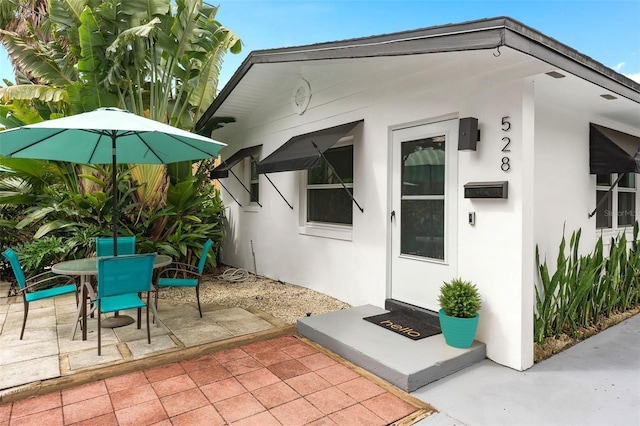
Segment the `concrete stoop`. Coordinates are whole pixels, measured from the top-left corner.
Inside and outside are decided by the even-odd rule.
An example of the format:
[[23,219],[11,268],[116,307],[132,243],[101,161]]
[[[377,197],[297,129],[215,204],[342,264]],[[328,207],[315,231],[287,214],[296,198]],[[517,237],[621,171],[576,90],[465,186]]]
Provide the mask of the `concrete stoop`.
[[297,321],[297,330],[302,335],[405,391],[410,392],[485,359],[486,349],[483,343],[475,341],[469,349],[459,349],[448,346],[441,334],[415,341],[361,319],[364,317],[381,314],[389,311],[372,305],[365,305],[328,313],[302,318]]

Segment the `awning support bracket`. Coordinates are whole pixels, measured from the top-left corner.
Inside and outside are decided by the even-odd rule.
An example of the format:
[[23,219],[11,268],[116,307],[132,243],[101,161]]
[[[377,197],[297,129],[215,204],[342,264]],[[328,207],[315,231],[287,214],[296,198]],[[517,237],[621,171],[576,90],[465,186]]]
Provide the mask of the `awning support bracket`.
[[220,179],[217,179],[218,182],[225,190],[237,204],[241,207],[243,206],[241,204],[233,195],[222,183]]
[[229,171],[236,179],[250,196],[250,201],[256,202],[261,208],[262,206],[258,201],[254,199],[253,195],[251,192],[245,185],[231,169],[229,169]]
[[262,175],[266,176],[265,177],[274,188],[281,197],[289,207],[293,210],[293,206],[291,205],[280,191],[271,180],[266,173]]
[[591,218],[595,215],[598,209],[609,197],[611,193],[614,188],[619,182],[627,173],[620,173],[617,179],[616,180],[612,185],[607,192],[597,204],[594,210],[590,213],[588,217]]
[[322,151],[321,151],[313,140],[311,140],[311,142],[316,150],[317,150],[319,154],[325,161],[337,178],[342,186],[349,195],[349,196],[358,208],[362,213],[364,212],[363,208],[360,206],[353,196],[351,192],[346,186],[342,179],[340,177],[335,169],[331,164],[326,158]]

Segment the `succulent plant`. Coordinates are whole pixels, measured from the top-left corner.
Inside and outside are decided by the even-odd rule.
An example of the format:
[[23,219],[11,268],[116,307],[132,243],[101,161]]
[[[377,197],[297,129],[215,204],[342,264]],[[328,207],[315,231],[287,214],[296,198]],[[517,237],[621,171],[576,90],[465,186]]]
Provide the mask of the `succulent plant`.
[[448,282],[444,282],[440,289],[440,294],[438,299],[440,306],[444,311],[446,315],[461,318],[473,318],[481,306],[481,301],[477,286],[468,281],[465,281],[459,278],[455,278]]

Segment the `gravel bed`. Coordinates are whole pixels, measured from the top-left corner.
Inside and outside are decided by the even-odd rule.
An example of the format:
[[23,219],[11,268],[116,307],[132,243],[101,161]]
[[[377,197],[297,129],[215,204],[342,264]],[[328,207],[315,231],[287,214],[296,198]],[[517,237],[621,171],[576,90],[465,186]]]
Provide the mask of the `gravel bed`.
[[[222,279],[230,275],[223,275],[225,268],[218,268],[213,273],[204,275],[201,280],[200,299],[202,304],[211,304],[232,307],[253,308],[270,314],[283,320],[288,324],[295,324],[298,318],[311,314],[313,315],[335,311],[350,307],[350,305],[329,296],[307,288],[253,275],[243,270],[238,271],[244,280],[235,282]],[[162,288],[159,293],[159,298],[192,303],[196,302],[195,290],[191,288]]]

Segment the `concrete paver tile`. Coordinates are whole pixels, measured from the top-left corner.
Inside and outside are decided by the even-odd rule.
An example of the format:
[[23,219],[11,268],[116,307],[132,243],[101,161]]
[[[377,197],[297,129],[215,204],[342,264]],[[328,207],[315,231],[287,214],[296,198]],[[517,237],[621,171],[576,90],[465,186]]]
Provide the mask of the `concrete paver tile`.
[[145,424],[153,424],[169,418],[168,417],[159,399],[156,399],[115,411],[115,413],[119,426],[137,426]]
[[[189,411],[171,418],[171,422],[169,426],[222,426],[227,424],[224,420],[212,405],[206,405],[197,409]],[[263,426],[263,423],[254,423],[252,426],[258,425]]]
[[127,374],[116,376],[105,379],[105,383],[109,393],[113,393],[134,387],[143,385],[149,382],[143,372],[133,372]]
[[215,403],[247,392],[246,388],[244,388],[236,378],[230,377],[232,378],[225,379],[206,385],[199,387],[211,403]]
[[279,378],[269,370],[266,368],[262,368],[241,375],[237,375],[237,379],[248,391],[252,391],[275,383],[280,382],[280,378]]
[[154,382],[177,376],[185,373],[186,371],[180,363],[176,362],[143,371],[149,382]]
[[218,352],[212,354],[215,359],[219,362],[222,363],[233,360],[250,356],[240,348],[232,348]]
[[174,341],[167,335],[163,335],[159,336],[152,336],[151,340],[151,344],[149,344],[147,338],[133,341],[129,341],[126,343],[134,359],[141,358],[153,353],[174,349],[178,347]]
[[310,402],[324,414],[327,415],[340,410],[356,404],[355,400],[339,389],[335,387],[332,387],[307,395],[306,399]]
[[264,366],[252,357],[247,356],[247,357],[237,359],[226,362],[221,363],[226,369],[234,375],[239,375],[262,368]]
[[115,344],[103,345],[101,349],[102,354],[98,357],[97,348],[97,342],[95,342],[95,346],[93,348],[69,353],[69,364],[71,370],[77,370],[88,367],[119,361],[123,359],[121,354]]
[[180,365],[183,367],[186,372],[192,372],[192,371],[204,368],[208,368],[220,365],[220,364],[211,353],[205,355],[199,356],[191,359],[180,361]]
[[278,349],[273,348],[268,351],[259,352],[252,354],[252,357],[257,360],[263,365],[268,366],[293,359],[288,355],[284,352]]
[[285,361],[274,364],[268,366],[269,370],[271,371],[282,380],[285,380],[308,373],[311,371],[310,369],[296,359],[292,359]]
[[163,380],[152,383],[152,386],[158,396],[162,398],[162,397],[181,392],[185,390],[196,388],[197,386],[193,380],[186,374],[184,374],[177,376],[173,377]]
[[101,380],[74,387],[67,389],[61,390],[63,404],[67,405],[87,399],[107,394],[108,391],[104,380]]
[[35,413],[27,416],[17,418],[11,420],[11,426],[28,426],[35,425],[58,426],[64,426],[63,408],[59,407],[39,413]]
[[270,409],[283,404],[294,400],[300,398],[300,394],[298,393],[284,382],[279,382],[255,390],[251,393],[268,409]]
[[52,393],[25,399],[14,403],[11,412],[12,417],[15,418],[21,417],[49,410],[53,408],[57,408],[62,406],[62,401],[60,392],[52,392]]
[[0,389],[4,389],[42,380],[58,377],[60,376],[60,364],[57,354],[40,358],[17,362],[10,364],[5,364],[2,368],[2,373],[0,376]]
[[97,417],[74,423],[69,426],[119,426],[116,416],[114,412],[110,412]]
[[231,423],[253,415],[266,410],[258,400],[249,393],[245,393],[217,402],[213,404],[216,409],[224,419],[226,422]]
[[281,426],[281,424],[270,412],[264,411],[259,413],[245,418],[237,421],[230,424],[230,426],[254,426],[258,425],[263,426]]
[[188,373],[192,379],[198,386],[202,386],[208,384],[231,377],[233,376],[228,370],[221,365],[217,364],[207,368],[203,368],[196,370],[194,370]]
[[100,396],[84,400],[74,403],[62,406],[65,422],[65,423],[70,424],[85,420],[91,419],[101,415],[113,412],[113,407],[109,396],[107,395]]
[[367,408],[387,422],[390,423],[402,418],[416,410],[416,409],[401,399],[389,393],[384,393],[382,394],[362,402],[361,404]]
[[299,358],[307,356],[318,353],[318,350],[309,345],[305,343],[299,342],[300,343],[281,348],[281,350],[289,355],[293,358]]
[[357,404],[329,415],[329,418],[338,425],[343,426],[383,426],[389,424],[387,422],[365,407],[361,404]]
[[306,400],[302,398],[300,398],[276,407],[268,411],[284,426],[300,426],[323,417],[323,413]]
[[111,392],[110,395],[111,400],[114,410],[118,410],[142,403],[157,399],[158,397],[151,385],[147,383],[139,386],[130,387],[116,392]]
[[172,394],[161,398],[160,400],[168,416],[171,417],[179,415],[198,408],[211,405],[199,388],[193,388],[177,393]]
[[334,365],[314,371],[326,380],[333,385],[336,385],[359,377],[359,374],[352,370],[340,364]]

